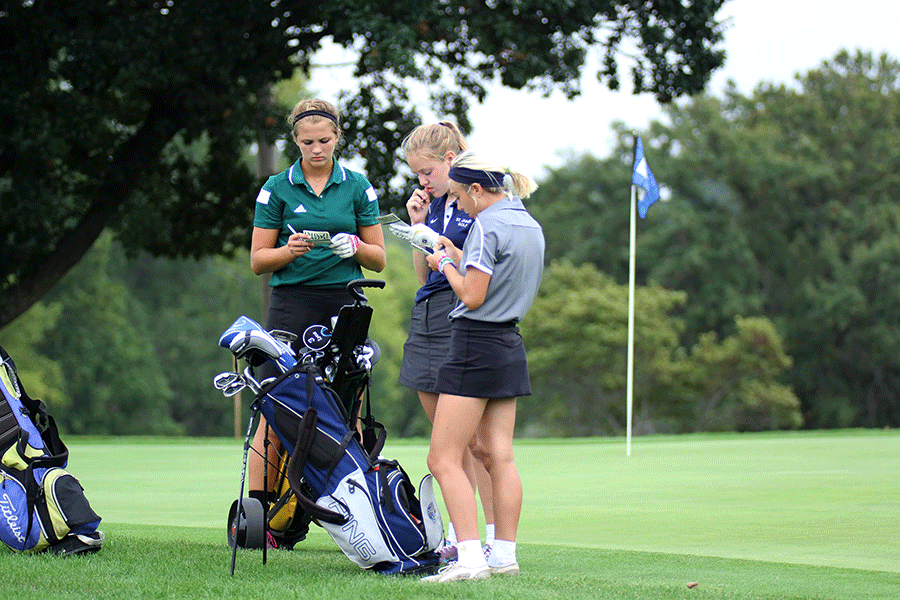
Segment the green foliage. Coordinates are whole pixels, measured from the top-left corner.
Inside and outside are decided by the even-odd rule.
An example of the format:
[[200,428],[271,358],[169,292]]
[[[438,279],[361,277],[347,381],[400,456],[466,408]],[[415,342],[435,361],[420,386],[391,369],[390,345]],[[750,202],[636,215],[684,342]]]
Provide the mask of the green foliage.
[[387,282],[383,290],[373,289],[367,292],[369,303],[373,308],[373,317],[368,336],[380,346],[382,356],[373,371],[371,395],[374,414],[386,427],[392,437],[430,436],[431,426],[414,391],[398,383],[403,353],[403,345],[407,339],[410,318],[416,292],[420,285],[414,272],[411,247],[394,236],[386,234],[387,265],[383,273],[366,275]]
[[[653,122],[643,136],[648,159],[658,180],[667,188],[669,201],[655,204],[646,220],[638,222],[636,278],[639,286],[654,283],[687,293],[688,300],[672,314],[683,319],[682,346],[692,348],[705,332],[715,332],[722,341],[737,334],[740,317],[766,317],[775,324],[793,364],[776,379],[799,397],[804,425],[811,427],[900,426],[900,213],[895,200],[900,194],[900,63],[888,57],[841,52],[817,69],[798,76],[795,87],[762,84],[747,97],[730,88],[722,99],[704,96],[668,107],[666,122]],[[547,232],[549,256],[595,265],[622,285],[627,280],[628,238],[627,184],[632,160],[632,133],[618,124],[619,145],[611,157],[601,160],[584,156],[551,173],[536,193],[531,208]],[[788,389],[768,386],[765,396],[789,412],[773,420],[789,427],[796,422]]]
[[121,246],[106,236],[54,291],[49,302],[40,302],[2,331],[2,341],[15,360],[28,393],[47,402],[61,427],[70,433],[231,435],[233,428],[233,403],[211,386],[214,375],[232,368],[231,356],[216,343],[223,330],[242,313],[258,319],[261,293],[260,280],[250,272],[246,250],[236,259],[221,258],[166,260],[145,254],[129,259],[123,255]]
[[[778,323],[795,364],[788,381],[801,398],[809,426],[900,424],[900,364],[897,360],[900,268],[897,242],[900,224],[895,199],[900,192],[900,153],[895,142],[900,131],[900,63],[888,58],[842,52],[818,69],[798,78],[798,89],[761,85],[750,98],[732,92],[716,109],[714,101],[669,111],[674,126],[654,130],[675,156],[663,163],[676,164],[682,173],[702,173],[719,184],[721,204],[703,212],[721,214],[727,209],[742,235],[733,239],[725,255],[706,263],[720,274],[729,268],[748,278],[747,284],[725,298],[747,295],[759,309],[742,314],[765,314]],[[698,190],[684,185],[688,178],[675,175],[669,180],[685,204],[698,207]],[[721,311],[711,297],[697,297],[707,310]],[[668,247],[666,253],[675,260],[684,255],[681,249]],[[668,285],[675,268],[655,275]],[[710,229],[698,218],[690,229]],[[843,408],[822,406],[837,401]],[[676,211],[666,209],[664,220]]]
[[[223,330],[241,314],[265,322],[259,312],[262,281],[250,272],[245,251],[238,259],[168,260],[144,254],[128,260],[107,235],[55,292],[49,309],[42,302],[3,331],[3,341],[20,366],[24,383],[33,396],[47,399],[64,429],[72,433],[231,435],[234,429],[234,406],[210,383],[217,373],[234,368],[230,354],[215,343]],[[682,320],[670,315],[684,304],[685,294],[653,286],[638,288],[636,296],[635,353],[636,432],[780,428],[797,426],[796,397],[776,380],[790,363],[770,322],[758,319],[739,320],[737,335],[717,343],[715,334],[705,335],[689,355],[680,346]],[[554,261],[547,269],[541,291],[522,328],[528,350],[535,400],[521,402],[519,432],[524,436],[616,434],[624,430],[627,333],[627,289],[587,264],[576,267],[568,261]],[[430,436],[430,425],[414,391],[399,385],[398,378],[414,295],[418,287],[409,246],[389,236],[387,269],[382,273],[365,275],[386,281],[386,288],[366,290],[374,314],[369,334],[383,352],[372,375],[371,396],[374,414],[395,437]],[[243,414],[237,427],[242,435],[246,420]]]
[[[61,311],[55,327],[47,331],[40,350],[61,367],[70,403],[66,410],[56,414],[57,421],[63,429],[73,433],[177,433],[182,427],[171,418],[168,408],[173,395],[150,338],[149,329],[142,327],[143,307],[133,303],[121,278],[114,277],[120,255],[111,252],[111,240],[108,236],[101,239],[95,248],[64,280],[51,297],[51,301],[60,303]],[[40,312],[34,317],[40,319]]]
[[63,306],[58,303],[39,302],[27,312],[28,317],[21,318],[4,328],[0,329],[0,343],[13,359],[21,382],[30,397],[43,400],[52,414],[67,410],[70,405],[70,399],[67,394],[62,366],[59,361],[53,360],[39,351],[49,333],[55,331]]
[[[800,426],[799,402],[790,389],[777,381],[792,364],[772,323],[765,318],[737,319],[737,334],[718,342],[715,332],[704,334],[688,354],[681,345],[683,320],[671,315],[685,303],[687,294],[654,285],[635,289],[634,374],[635,431],[639,433],[720,429],[774,429]],[[566,261],[555,261],[546,269],[540,293],[522,328],[527,347],[534,394],[541,402],[524,402],[520,417],[526,435],[592,435],[624,432],[627,367],[628,290],[591,265],[575,266]]]
[[[238,316],[246,315],[262,323],[261,300],[264,282],[250,272],[247,251],[240,251],[236,258],[173,259],[155,258],[145,252],[131,259],[123,255],[121,246],[106,236],[52,294],[52,300],[39,303],[1,332],[0,342],[14,358],[29,394],[46,401],[62,427],[71,433],[158,434],[186,433],[197,436],[228,436],[234,431],[234,404],[211,385],[215,374],[234,369],[231,354],[216,343],[220,335]],[[366,290],[375,315],[369,333],[383,352],[374,372],[371,393],[374,414],[396,436],[428,436],[431,428],[415,393],[397,383],[410,312],[418,285],[412,266],[411,248],[391,236],[387,239],[388,267],[383,273],[365,275],[387,281],[384,290]],[[249,396],[243,393],[239,433],[244,434]]]
[[795,428],[803,424],[799,409],[799,401],[790,388],[778,382],[783,373],[791,367],[791,358],[785,354],[780,336],[768,318],[737,318],[737,334],[718,342],[716,334],[711,332],[702,335],[692,351],[692,361],[695,368],[689,371],[690,382],[697,395],[697,430],[755,430]]
[[[234,402],[212,386],[215,374],[234,369],[232,355],[217,344],[220,334],[242,314],[263,322],[260,313],[262,287],[261,280],[250,271],[248,253],[242,250],[232,261],[218,256],[199,260],[189,259],[171,260],[156,258],[143,254],[129,261],[122,275],[132,302],[142,307],[142,318],[134,325],[148,332],[148,339],[165,375],[167,384],[173,392],[168,407],[170,416],[191,435],[229,435],[234,429]],[[249,392],[242,395],[243,405],[249,405]],[[242,420],[239,430],[243,435],[247,422]]]
[[[590,262],[622,284],[628,282],[629,240],[628,211],[621,208],[629,201],[627,185],[621,183],[630,180],[631,166],[616,158],[600,159],[587,155],[571,155],[563,166],[550,170],[528,202],[528,209],[541,224],[545,236],[547,261],[562,259],[578,264]],[[643,236],[638,236],[640,245]]]
[[[455,118],[468,132],[467,106],[484,98],[487,82],[577,95],[588,52],[595,48],[605,55],[598,77],[617,89],[621,71],[628,71],[637,91],[651,93],[663,102],[702,90],[714,70],[723,64],[722,30],[715,17],[724,0],[684,3],[619,0],[473,3],[463,0],[426,4],[406,0],[315,3],[299,1],[191,0],[159,4],[111,0],[102,3],[7,2],[0,11],[0,117],[6,129],[0,147],[0,294],[0,327],[7,324],[46,294],[108,227],[129,252],[147,251],[168,257],[193,257],[234,252],[245,244],[258,180],[242,158],[244,150],[259,139],[271,142],[284,137],[283,109],[268,99],[271,87],[298,72],[308,76],[311,58],[326,39],[356,52],[356,91],[342,100],[348,154],[366,159],[368,176],[384,197],[401,159],[398,142],[422,119],[410,89],[426,85],[432,111]],[[623,46],[633,58],[619,65]]]

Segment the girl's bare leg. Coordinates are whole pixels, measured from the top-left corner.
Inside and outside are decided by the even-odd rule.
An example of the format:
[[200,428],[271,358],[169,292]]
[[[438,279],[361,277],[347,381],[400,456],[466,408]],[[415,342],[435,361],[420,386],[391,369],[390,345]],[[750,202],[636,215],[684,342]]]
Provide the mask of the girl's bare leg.
[[469,444],[475,434],[485,408],[486,400],[445,394],[441,394],[436,408],[428,460],[428,467],[438,481],[450,518],[454,526],[459,541],[480,539],[477,522],[477,505],[474,488],[463,466],[464,455],[470,453]]

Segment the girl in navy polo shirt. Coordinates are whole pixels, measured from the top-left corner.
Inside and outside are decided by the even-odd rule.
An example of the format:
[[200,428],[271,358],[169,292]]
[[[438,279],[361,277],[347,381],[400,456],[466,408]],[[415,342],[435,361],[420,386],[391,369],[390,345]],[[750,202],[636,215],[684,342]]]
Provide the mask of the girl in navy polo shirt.
[[[457,246],[462,247],[474,219],[447,197],[449,182],[447,175],[452,160],[469,147],[455,123],[443,122],[418,126],[403,140],[402,149],[408,163],[422,188],[415,190],[406,205],[412,225],[423,223],[436,232],[445,236]],[[417,391],[421,403],[430,421],[434,418],[438,397],[435,387],[438,369],[447,356],[450,342],[450,322],[448,316],[458,300],[444,274],[429,269],[423,252],[413,251],[414,268],[422,286],[417,292],[411,317],[409,337],[405,344],[399,383]],[[463,458],[463,466],[473,488],[477,488],[480,494],[486,522],[485,552],[489,553],[494,537],[494,523],[490,479],[482,464],[467,452]],[[456,535],[451,523],[446,542],[440,551],[443,560],[456,559]],[[404,233],[395,228],[391,229],[402,238]]]
[[[483,160],[468,150],[454,159],[449,170],[449,198],[475,219],[461,251],[448,237],[440,237],[435,252],[426,258],[431,269],[443,272],[460,302],[451,312],[451,342],[449,354],[439,370],[436,387],[439,392],[427,465],[438,481],[458,539],[458,560],[423,581],[440,582],[517,574],[516,536],[522,501],[522,485],[513,457],[512,447],[517,397],[531,394],[525,350],[517,327],[536,297],[542,277],[545,245],[541,227],[528,213],[520,199],[529,196],[537,186],[529,177]],[[475,494],[460,463],[476,431],[479,455],[492,479],[496,537],[491,555],[485,560],[478,537]]]

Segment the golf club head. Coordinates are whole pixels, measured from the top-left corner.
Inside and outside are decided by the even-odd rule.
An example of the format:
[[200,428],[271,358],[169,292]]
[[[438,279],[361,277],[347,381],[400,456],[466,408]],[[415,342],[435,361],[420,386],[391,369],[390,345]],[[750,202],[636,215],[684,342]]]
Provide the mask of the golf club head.
[[296,360],[293,355],[293,351],[289,346],[278,340],[265,331],[247,330],[241,335],[235,337],[228,346],[237,358],[242,358],[250,352],[258,352],[272,360],[284,373],[296,364]]
[[246,386],[250,388],[252,392],[256,395],[258,395],[261,389],[261,385],[253,376],[252,371],[250,367],[246,367],[243,374],[243,379]]
[[230,372],[220,374],[214,378],[214,386],[218,389],[222,391],[225,397],[232,397],[244,389],[249,386],[244,376],[238,373]]
[[225,372],[218,375],[214,378],[214,385],[216,389],[223,390],[229,387],[242,379],[242,375],[234,372]]

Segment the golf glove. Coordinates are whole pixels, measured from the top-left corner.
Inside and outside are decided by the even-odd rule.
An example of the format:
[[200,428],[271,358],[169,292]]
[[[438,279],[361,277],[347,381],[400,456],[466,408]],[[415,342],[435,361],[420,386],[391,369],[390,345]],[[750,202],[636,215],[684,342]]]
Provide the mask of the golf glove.
[[353,234],[340,233],[332,237],[330,247],[335,254],[342,258],[350,258],[356,254],[360,243],[359,237]]
[[411,232],[411,226],[402,221],[398,221],[388,224],[387,226],[390,232],[399,238],[407,242],[410,242]]
[[410,227],[410,244],[421,249],[430,249],[434,247],[438,240],[439,235],[423,223],[421,224],[416,224]]

